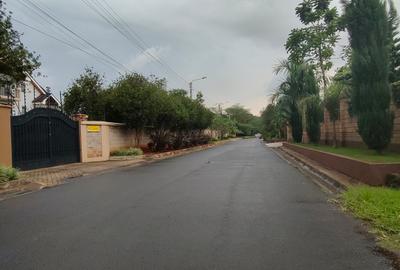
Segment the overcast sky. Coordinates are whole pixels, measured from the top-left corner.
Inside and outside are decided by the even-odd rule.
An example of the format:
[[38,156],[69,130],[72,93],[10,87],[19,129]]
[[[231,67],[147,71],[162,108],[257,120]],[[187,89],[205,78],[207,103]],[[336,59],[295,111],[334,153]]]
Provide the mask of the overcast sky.
[[[159,77],[166,77],[168,81],[168,88],[188,88],[186,82],[164,66],[169,66],[187,81],[207,75],[208,79],[194,83],[195,91],[202,90],[208,106],[214,106],[220,102],[225,107],[238,103],[242,104],[256,114],[269,103],[269,97],[279,80],[272,72],[273,66],[281,59],[286,57],[284,43],[291,29],[300,25],[293,11],[301,0],[141,0],[90,0],[98,3],[107,3],[145,41],[147,49],[151,54],[161,58],[167,64],[161,65],[143,53],[83,2],[88,0],[29,0],[38,4],[71,29],[128,68],[146,75],[153,74]],[[42,65],[39,71],[46,76],[36,78],[44,86],[49,86],[57,96],[60,91],[65,91],[71,83],[83,70],[87,65],[105,76],[107,84],[118,78],[118,72],[113,68],[84,53],[34,31],[14,21],[15,28],[24,33],[22,40],[29,49],[38,52]],[[21,3],[28,0],[6,0],[8,9],[14,13],[13,17],[21,21],[86,50],[98,54],[94,49],[61,32],[59,28],[49,24],[49,19],[45,20]],[[335,58],[336,65],[340,65],[338,54]],[[395,0],[396,6],[400,7],[400,0]],[[346,44],[346,37],[339,43]]]

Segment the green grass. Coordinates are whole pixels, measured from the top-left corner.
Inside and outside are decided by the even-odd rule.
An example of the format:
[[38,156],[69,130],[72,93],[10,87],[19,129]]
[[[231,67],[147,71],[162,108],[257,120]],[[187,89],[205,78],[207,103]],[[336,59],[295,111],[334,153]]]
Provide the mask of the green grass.
[[298,144],[298,145],[318,150],[331,153],[340,155],[364,161],[374,163],[400,163],[400,153],[389,152],[385,152],[382,154],[378,154],[376,151],[364,148],[360,148],[342,147],[335,148],[331,146],[324,145],[306,144]]
[[352,187],[342,194],[341,201],[345,209],[349,210],[354,213],[355,216],[371,223],[373,230],[373,232],[377,234],[381,244],[383,246],[393,250],[400,250],[400,190],[378,187],[356,186],[358,187]]
[[19,178],[19,170],[11,167],[7,167],[3,166],[0,165],[0,183],[15,180]]
[[139,148],[129,148],[127,149],[123,149],[116,151],[111,152],[111,156],[136,156],[143,155],[143,151]]

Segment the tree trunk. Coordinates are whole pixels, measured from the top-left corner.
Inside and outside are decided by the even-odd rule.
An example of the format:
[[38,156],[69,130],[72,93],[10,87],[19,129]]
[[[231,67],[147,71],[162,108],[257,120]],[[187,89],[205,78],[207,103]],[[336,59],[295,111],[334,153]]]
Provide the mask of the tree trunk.
[[322,55],[322,50],[320,47],[318,51],[319,60],[319,64],[321,71],[322,78],[323,82],[323,93],[324,97],[326,96],[327,84],[326,72],[324,66]]

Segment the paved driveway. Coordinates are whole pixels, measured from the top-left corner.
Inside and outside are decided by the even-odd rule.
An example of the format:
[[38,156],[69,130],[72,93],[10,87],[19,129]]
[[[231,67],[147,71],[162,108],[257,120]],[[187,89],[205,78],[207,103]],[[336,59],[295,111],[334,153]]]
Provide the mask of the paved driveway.
[[327,202],[328,198],[317,186],[256,140],[242,140],[212,149],[135,168],[123,169],[98,176],[84,177],[71,183],[6,201],[0,203],[0,269],[174,269],[222,269],[321,270],[336,269],[385,270],[390,268],[385,259],[373,253],[373,243],[357,232],[358,223]]

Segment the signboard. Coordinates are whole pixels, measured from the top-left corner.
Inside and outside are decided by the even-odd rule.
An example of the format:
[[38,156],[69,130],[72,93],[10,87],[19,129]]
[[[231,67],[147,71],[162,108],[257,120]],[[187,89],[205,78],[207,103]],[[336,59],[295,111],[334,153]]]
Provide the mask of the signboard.
[[87,131],[89,132],[98,133],[102,130],[101,129],[100,125],[88,125],[87,127]]

